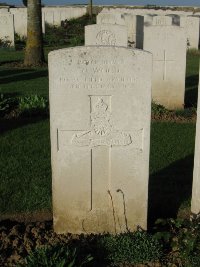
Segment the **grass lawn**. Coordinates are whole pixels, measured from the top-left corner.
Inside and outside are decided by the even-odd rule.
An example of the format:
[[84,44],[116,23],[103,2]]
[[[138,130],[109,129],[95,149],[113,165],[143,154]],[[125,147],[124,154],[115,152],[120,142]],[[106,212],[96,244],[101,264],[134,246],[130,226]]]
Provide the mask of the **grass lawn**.
[[[51,177],[50,154],[49,119],[39,121],[21,120],[16,125],[11,122],[2,129],[2,133],[0,137],[0,167],[1,171],[0,178],[0,213],[9,213],[19,211],[23,212],[51,208]],[[150,214],[152,218],[168,215],[175,215],[180,205],[190,197],[191,191],[195,127],[194,123],[185,123],[153,122],[151,133],[150,182],[149,197]]]
[[[51,176],[50,153],[49,120],[44,118],[34,118],[24,119],[10,120],[1,119],[0,124],[0,214],[31,211],[37,211],[43,209],[51,209]],[[150,180],[149,185],[149,209],[150,223],[156,218],[176,215],[179,207],[190,198],[191,194],[195,128],[195,123],[153,122],[151,132]],[[39,68],[19,68],[5,63],[23,60],[23,51],[8,51],[4,50],[1,57],[0,74],[0,92],[16,95],[25,95],[36,94],[48,97],[48,72],[47,67]],[[191,54],[187,55],[186,101],[188,106],[196,105],[197,93],[199,56]]]
[[193,53],[188,53],[187,58],[186,80],[186,84],[185,101],[185,106],[188,107],[196,107],[197,105],[198,86],[199,74],[199,59],[200,59],[199,55],[191,54]]

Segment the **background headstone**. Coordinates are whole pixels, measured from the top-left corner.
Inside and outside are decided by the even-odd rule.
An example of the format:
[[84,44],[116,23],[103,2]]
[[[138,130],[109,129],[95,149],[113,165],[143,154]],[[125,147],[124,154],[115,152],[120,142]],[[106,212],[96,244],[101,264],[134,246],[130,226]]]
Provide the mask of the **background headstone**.
[[[21,37],[26,37],[27,35],[27,8],[11,8],[10,11],[14,16],[14,29],[15,33],[19,35]],[[42,14],[42,30],[44,34],[45,32],[45,28],[44,17]]]
[[91,47],[78,47],[53,51],[49,55],[50,108],[52,171],[53,179],[53,206],[54,228],[57,233],[102,233],[106,232],[115,233],[120,233],[128,230],[132,231],[136,229],[139,224],[145,230],[147,226],[147,213],[148,191],[150,130],[152,55],[141,50],[119,47],[89,46]]
[[9,42],[10,47],[15,45],[14,40],[14,30],[13,15],[9,13],[5,12],[5,13],[0,14],[0,39],[4,41],[5,42]]
[[118,11],[116,11],[111,13],[112,12],[99,13],[97,17],[97,24],[115,24],[125,26],[127,27],[128,35],[128,42],[130,47],[134,47],[141,48],[143,41],[143,29],[144,19],[142,16],[138,16],[130,13],[125,13]]
[[172,23],[172,17],[163,16],[163,19],[159,16],[155,16],[153,19],[153,25],[148,27],[144,27],[144,50],[149,51],[153,54],[153,68],[152,91],[152,97],[155,102],[164,106],[170,109],[180,108],[184,108],[185,83],[186,61],[186,40],[185,33],[184,29],[178,26],[170,26],[170,20]]
[[181,17],[181,26],[184,27],[187,40],[187,47],[190,49],[198,49],[199,45],[199,37],[200,25],[200,21],[199,17],[191,16],[187,16],[189,17]]
[[118,46],[123,46],[127,47],[128,45],[127,28],[126,26],[107,24],[98,24],[94,25],[91,25],[85,26],[85,45],[99,45]]

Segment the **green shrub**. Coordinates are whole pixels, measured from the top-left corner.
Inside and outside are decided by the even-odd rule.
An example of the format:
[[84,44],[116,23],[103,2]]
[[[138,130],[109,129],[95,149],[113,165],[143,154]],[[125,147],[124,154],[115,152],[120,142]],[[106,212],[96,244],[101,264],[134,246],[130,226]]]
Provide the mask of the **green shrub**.
[[45,34],[43,38],[44,44],[48,46],[55,46],[64,45],[66,42],[66,29],[65,29],[62,27],[58,27],[47,24],[46,25]]
[[4,94],[0,94],[0,117],[4,117],[7,114],[17,106],[17,102],[16,98],[13,98],[9,95]]
[[48,112],[48,100],[45,98],[41,96],[36,95],[32,95],[32,96],[23,97],[19,98],[19,111],[21,115],[29,116],[32,115],[38,115],[47,114]]
[[196,108],[186,108],[188,109],[176,110],[175,109],[175,114],[176,116],[180,116],[186,118],[192,118],[195,114],[196,116],[196,110],[197,112]]
[[80,35],[82,36],[75,36],[70,38],[69,40],[70,46],[80,46],[84,44],[84,36]]
[[11,46],[11,42],[8,38],[8,36],[7,36],[5,37],[3,38],[5,39],[1,38],[0,39],[0,48],[9,48]]
[[92,257],[89,255],[84,258],[80,256],[77,252],[76,248],[69,248],[69,246],[65,245],[61,245],[57,245],[52,247],[46,247],[37,249],[29,254],[25,259],[25,263],[18,266],[35,267],[81,267],[88,263],[92,261]]
[[187,54],[196,56],[200,56],[200,50],[193,48],[191,48],[187,50]]
[[16,33],[15,34],[15,49],[19,50],[20,49],[24,49],[26,44],[26,38],[24,35],[23,37]]
[[183,264],[179,266],[193,267],[200,266],[200,216],[193,216],[191,219],[160,219],[156,222],[157,228],[161,229],[155,234],[155,238],[160,241],[162,241],[168,254],[172,263],[180,262]]
[[44,43],[48,46],[64,46],[62,45],[71,46],[84,45],[84,27],[87,25],[94,24],[96,20],[95,16],[92,19],[87,15],[81,17],[76,19],[72,19],[68,21],[67,20],[66,26],[65,28],[61,26],[54,26],[47,24],[46,25],[45,33],[44,38]]
[[152,108],[151,106],[152,112],[153,114],[157,116],[160,116],[169,114],[169,110],[168,110],[163,106],[159,104],[157,104],[154,102],[152,102]]
[[138,232],[120,234],[115,236],[107,235],[101,238],[99,242],[100,246],[107,261],[113,266],[121,264],[135,264],[151,262],[156,261],[162,256],[162,251],[160,243],[156,240],[154,238],[152,235],[148,234],[144,231],[136,231]]

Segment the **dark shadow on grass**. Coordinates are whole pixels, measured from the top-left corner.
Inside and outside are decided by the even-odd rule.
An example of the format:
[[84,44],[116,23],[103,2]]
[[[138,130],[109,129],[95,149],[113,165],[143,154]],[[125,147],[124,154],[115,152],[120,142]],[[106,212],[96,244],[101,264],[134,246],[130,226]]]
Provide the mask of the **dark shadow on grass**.
[[186,83],[185,100],[185,107],[187,108],[192,107],[196,107],[197,105],[198,89],[198,83],[199,79],[198,75],[194,75],[186,78]]
[[26,125],[39,122],[45,120],[47,120],[49,118],[48,115],[44,115],[42,116],[31,117],[23,118],[7,119],[0,119],[0,134],[1,134],[14,129],[19,128]]
[[155,221],[159,218],[163,218],[176,217],[181,204],[186,200],[187,200],[191,197],[192,187],[193,166],[194,154],[187,157],[176,162],[172,164],[160,171],[151,175],[149,181],[149,190],[148,213],[148,228],[151,229]]
[[28,69],[24,68],[25,69],[9,69],[8,68],[0,70],[0,78],[4,78],[4,76],[10,76],[23,73],[24,72],[32,72],[35,70],[31,69],[26,68]]
[[[41,70],[27,69],[18,69],[16,70],[6,70],[0,71],[0,84],[5,84],[13,82],[29,80],[35,79],[43,77],[47,77],[48,75],[48,70],[46,69]],[[2,77],[5,76],[7,77]]]

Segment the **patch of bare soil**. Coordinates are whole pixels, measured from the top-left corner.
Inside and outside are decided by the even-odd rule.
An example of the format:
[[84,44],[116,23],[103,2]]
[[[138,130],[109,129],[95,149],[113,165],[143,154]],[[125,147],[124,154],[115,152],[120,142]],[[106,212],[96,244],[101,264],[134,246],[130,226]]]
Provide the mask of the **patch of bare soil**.
[[42,211],[30,212],[23,213],[19,213],[13,214],[15,213],[9,214],[4,214],[0,216],[0,224],[2,220],[3,221],[9,221],[7,220],[18,222],[27,223],[38,222],[38,221],[42,222],[46,221],[50,221],[53,219],[53,215],[52,212],[45,210],[40,210]]
[[20,263],[24,263],[24,259],[32,250],[39,248],[49,245],[54,245],[58,243],[62,244],[67,242],[71,237],[71,235],[57,235],[53,230],[52,221],[39,222],[31,223],[20,223],[7,220],[0,223],[0,266],[9,267],[13,267]]

